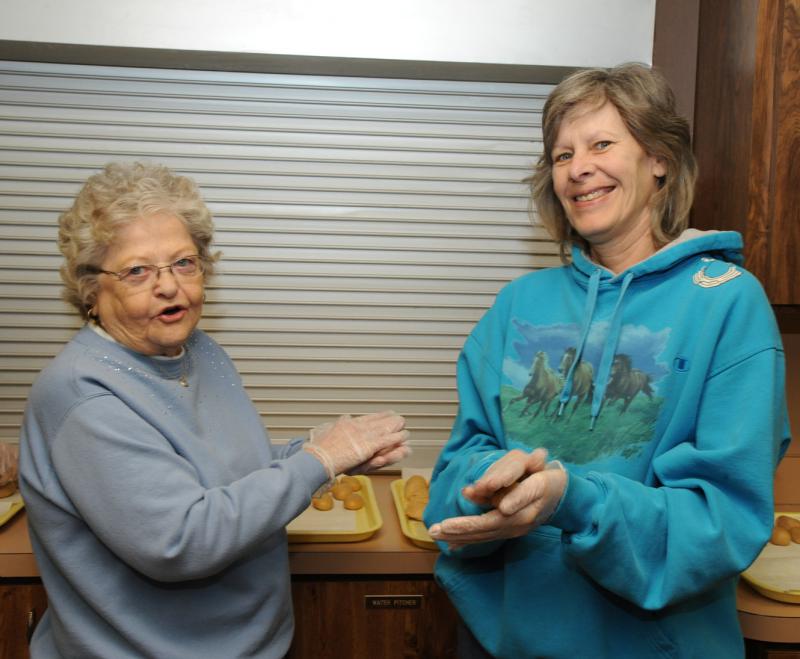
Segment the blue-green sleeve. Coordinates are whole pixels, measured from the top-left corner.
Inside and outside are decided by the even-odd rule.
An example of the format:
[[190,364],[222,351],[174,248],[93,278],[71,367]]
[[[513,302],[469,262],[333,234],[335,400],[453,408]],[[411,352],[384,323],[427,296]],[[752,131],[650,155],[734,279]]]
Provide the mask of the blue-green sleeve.
[[773,347],[749,355],[710,374],[703,389],[693,436],[655,457],[652,466],[657,486],[650,486],[607,471],[570,476],[568,488],[550,524],[562,529],[562,542],[566,553],[598,584],[647,610],[658,610],[703,591],[746,570],[768,540],[773,524],[773,481],[775,469],[790,442],[784,392],[784,362],[782,350]]
[[[479,479],[489,466],[507,452],[501,419],[499,368],[491,362],[491,356],[483,347],[488,339],[501,340],[503,328],[494,308],[481,321],[467,340],[457,363],[457,380],[459,407],[450,437],[435,465],[430,488],[430,500],[423,519],[428,527],[447,518],[468,515],[480,514],[485,511],[465,498],[461,492],[463,488]],[[486,555],[498,548],[502,540],[473,545],[457,550],[457,556],[466,557]],[[439,542],[441,552],[452,553],[446,544]]]

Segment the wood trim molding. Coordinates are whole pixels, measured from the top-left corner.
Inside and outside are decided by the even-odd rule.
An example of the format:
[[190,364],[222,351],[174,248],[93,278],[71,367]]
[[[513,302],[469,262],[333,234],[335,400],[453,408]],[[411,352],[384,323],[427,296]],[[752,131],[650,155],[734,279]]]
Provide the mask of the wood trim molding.
[[677,110],[693,124],[694,116],[700,0],[671,0],[657,2],[655,20],[653,52],[653,65],[664,74],[675,92]]
[[319,75],[424,79],[547,84],[556,84],[576,67],[458,62],[376,59],[199,51],[16,41],[0,39],[0,59],[73,64],[224,71],[302,75]]
[[[774,142],[773,178],[770,182],[773,204],[771,215],[771,234],[769,248],[770,273],[767,287],[772,299],[778,302],[800,302],[800,217],[800,131],[800,48],[800,0],[785,0],[781,3],[764,2],[762,6],[780,5],[782,12],[776,21],[778,25],[775,36],[776,61],[773,66],[773,96],[774,100],[773,123],[769,130]],[[756,113],[753,121],[761,120]],[[795,276],[785,276],[787,271]]]

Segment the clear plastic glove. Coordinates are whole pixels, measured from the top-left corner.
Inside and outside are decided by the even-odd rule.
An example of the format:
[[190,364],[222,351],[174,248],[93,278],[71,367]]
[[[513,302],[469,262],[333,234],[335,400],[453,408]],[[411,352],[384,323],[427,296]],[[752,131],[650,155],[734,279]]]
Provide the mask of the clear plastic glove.
[[367,470],[388,464],[407,454],[409,434],[405,429],[405,419],[391,410],[357,417],[343,416],[333,423],[327,423],[312,429],[310,435],[310,443],[305,445],[304,449],[316,456],[326,468],[330,481],[339,474],[358,469]]
[[375,470],[398,462],[411,454],[412,450],[407,441],[396,446],[385,449],[377,453],[369,460],[347,471],[349,475],[365,474]]
[[530,454],[517,450],[511,451],[493,464],[479,480],[462,491],[465,497],[481,505],[492,505],[496,508],[481,515],[454,517],[433,525],[428,533],[436,540],[447,542],[450,547],[456,549],[464,545],[523,536],[536,527],[546,522],[555,510],[566,488],[568,474],[558,462],[547,462],[547,452],[540,448]]

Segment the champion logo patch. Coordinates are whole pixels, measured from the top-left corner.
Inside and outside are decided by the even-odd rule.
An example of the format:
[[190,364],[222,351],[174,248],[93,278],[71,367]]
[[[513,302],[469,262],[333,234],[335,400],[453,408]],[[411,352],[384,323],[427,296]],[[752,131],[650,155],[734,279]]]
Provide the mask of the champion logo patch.
[[[711,288],[719,286],[728,282],[738,277],[743,273],[734,266],[729,266],[727,271],[717,276],[711,276],[706,273],[707,266],[703,266],[700,270],[693,275],[693,283],[704,288]],[[703,259],[704,261],[713,262],[715,259]]]

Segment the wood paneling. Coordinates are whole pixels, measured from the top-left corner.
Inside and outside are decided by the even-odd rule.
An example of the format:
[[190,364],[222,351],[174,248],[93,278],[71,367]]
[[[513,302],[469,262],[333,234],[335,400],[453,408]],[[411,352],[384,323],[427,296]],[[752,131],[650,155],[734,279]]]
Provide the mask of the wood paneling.
[[770,263],[776,266],[770,270],[769,288],[775,296],[774,302],[789,302],[800,303],[800,203],[800,109],[800,0],[787,0],[783,5],[782,32],[777,35],[781,50],[775,77],[779,89],[776,112],[775,179],[775,200],[770,257]]
[[28,647],[28,637],[36,623],[46,608],[47,602],[44,587],[39,583],[5,583],[0,586],[0,638],[0,659],[25,659],[29,656]]
[[[455,646],[457,615],[447,597],[430,576],[399,580],[351,576],[315,578],[295,578],[292,585],[296,625],[294,642],[287,659],[351,659],[360,658],[401,659],[455,659]],[[28,659],[28,634],[46,609],[47,601],[44,587],[38,582],[7,580],[0,588],[0,659]],[[368,596],[388,595],[398,600],[406,596],[420,596],[419,608],[367,609],[364,599]]]
[[[786,395],[791,427],[793,431],[794,440],[790,446],[787,454],[796,456],[800,459],[800,441],[797,436],[800,431],[800,332],[788,334],[783,334],[782,338],[784,346],[786,363]],[[798,487],[800,487],[800,473],[798,473]]]
[[797,438],[800,427],[800,334],[786,334],[782,335],[786,360],[786,395],[791,427],[794,439],[790,445],[786,455],[779,466],[776,475],[774,488],[775,504],[782,506],[796,506],[796,510],[800,511],[800,442]]
[[746,643],[746,659],[800,659],[800,649],[795,645],[779,644],[748,640]]
[[[758,0],[746,0],[742,2],[701,2],[697,70],[696,80],[694,145],[700,171],[693,215],[693,225],[702,229],[719,228],[720,218],[726,218],[728,228],[745,233],[746,228],[747,186],[752,129],[751,118],[753,107],[753,72],[755,65],[755,50],[745,45],[754,43]],[[724,27],[716,24],[724,19]],[[730,111],[735,105],[737,112]]]
[[755,37],[756,42],[752,94],[752,116],[743,115],[742,121],[750,124],[748,134],[751,144],[750,158],[741,162],[742,169],[749,162],[750,166],[747,184],[747,223],[744,228],[745,248],[748,267],[760,276],[763,283],[768,284],[770,276],[769,260],[771,229],[770,222],[774,209],[774,169],[775,151],[774,147],[775,115],[774,71],[779,58],[777,37],[779,18],[779,3],[771,1],[762,4],[754,17],[757,27]]
[[675,92],[677,109],[680,114],[693,122],[696,75],[696,67],[698,40],[699,0],[670,0],[657,2],[656,9],[653,50],[653,66],[662,72]]
[[[339,579],[293,580],[293,594],[296,622],[294,642],[287,659],[346,659],[363,658],[398,659],[455,659],[455,645],[457,614],[444,593],[430,577],[413,580],[360,579],[350,577]],[[420,609],[368,609],[365,605],[366,595],[390,595],[396,597],[408,595],[422,595]]]
[[776,505],[787,506],[796,506],[798,511],[800,511],[800,457],[790,455],[786,455],[779,465],[774,482],[774,493]]
[[[800,305],[800,187],[796,183],[800,174],[800,0],[705,0],[700,4],[699,34],[695,104],[695,152],[701,167],[692,224],[700,229],[729,229],[741,232],[745,238],[745,264],[762,282],[772,303],[778,305]],[[785,332],[784,322],[785,315],[778,315]]]

